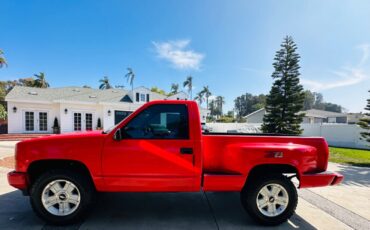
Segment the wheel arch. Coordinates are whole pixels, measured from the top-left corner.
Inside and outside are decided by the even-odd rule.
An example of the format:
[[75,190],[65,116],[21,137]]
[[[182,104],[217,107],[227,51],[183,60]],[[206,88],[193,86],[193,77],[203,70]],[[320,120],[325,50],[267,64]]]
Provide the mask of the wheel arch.
[[75,160],[57,159],[48,159],[46,160],[40,160],[32,162],[29,166],[27,170],[27,171],[29,183],[31,186],[39,176],[48,171],[54,169],[65,169],[69,170],[74,171],[77,173],[81,173],[89,178],[90,182],[94,185],[91,173],[87,166],[83,163],[79,161]]
[[299,172],[297,168],[295,166],[288,164],[261,164],[253,167],[249,172],[246,179],[244,187],[251,181],[253,181],[253,179],[257,178],[265,174],[269,174],[273,173],[278,174],[293,174],[298,178],[296,179],[300,180],[299,176]]

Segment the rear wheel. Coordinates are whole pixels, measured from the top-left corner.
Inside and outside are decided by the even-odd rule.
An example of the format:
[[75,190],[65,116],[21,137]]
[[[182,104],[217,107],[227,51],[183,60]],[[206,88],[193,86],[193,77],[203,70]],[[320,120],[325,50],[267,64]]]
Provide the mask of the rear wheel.
[[276,174],[278,175],[270,175],[261,177],[257,179],[252,179],[241,192],[241,201],[244,208],[253,219],[259,223],[266,225],[277,225],[286,221],[293,215],[297,205],[298,197],[296,189],[293,183],[289,179],[282,175]]
[[38,216],[47,222],[52,224],[63,225],[72,223],[82,219],[90,208],[94,195],[94,188],[91,182],[85,175],[73,172],[62,170],[53,170],[42,175],[36,180],[31,189],[30,199],[32,207]]

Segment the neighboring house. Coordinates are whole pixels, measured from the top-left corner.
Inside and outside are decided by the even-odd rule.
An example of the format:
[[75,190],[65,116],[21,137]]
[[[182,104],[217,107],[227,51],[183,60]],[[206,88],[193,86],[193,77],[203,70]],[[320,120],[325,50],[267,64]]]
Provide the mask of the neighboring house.
[[151,91],[148,88],[142,87],[135,88],[133,91],[120,89],[109,89],[103,90],[78,87],[46,88],[38,88],[15,86],[8,94],[5,99],[8,104],[8,133],[52,133],[52,128],[55,117],[58,119],[60,128],[62,133],[67,132],[93,130],[97,129],[98,118],[99,118],[104,129],[108,128],[118,123],[142,105],[148,101],[168,99],[181,100],[186,100],[189,96],[183,92],[168,97]]
[[300,113],[305,113],[302,124],[303,123],[315,124],[320,123],[347,123],[347,114],[341,113],[332,112],[321,110],[314,109],[310,109],[310,110],[303,111]]
[[[320,110],[312,109],[311,110],[303,111],[299,113],[305,113],[302,124],[303,123],[308,123],[312,124],[323,123],[347,123],[348,119],[347,118],[347,114],[342,113],[338,113]],[[263,122],[263,118],[266,112],[267,111],[263,108],[251,113],[244,117],[245,118],[247,123],[261,123]]]
[[348,124],[357,124],[361,119],[365,117],[366,116],[362,113],[348,113],[347,116],[347,120]]
[[245,118],[247,123],[261,123],[263,122],[263,118],[266,112],[267,111],[263,108],[260,109],[255,111],[251,113],[244,117]]

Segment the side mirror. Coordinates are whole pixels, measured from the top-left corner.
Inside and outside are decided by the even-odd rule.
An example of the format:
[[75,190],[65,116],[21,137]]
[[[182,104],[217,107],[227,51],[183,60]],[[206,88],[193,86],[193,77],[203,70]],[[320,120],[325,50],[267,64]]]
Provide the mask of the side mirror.
[[117,129],[115,133],[114,134],[113,139],[117,141],[123,140],[122,139],[121,129]]

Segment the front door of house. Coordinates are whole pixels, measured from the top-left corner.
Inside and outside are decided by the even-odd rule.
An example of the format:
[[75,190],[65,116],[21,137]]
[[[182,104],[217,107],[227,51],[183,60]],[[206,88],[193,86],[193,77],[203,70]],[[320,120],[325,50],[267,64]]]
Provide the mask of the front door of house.
[[24,114],[24,131],[27,132],[48,132],[48,113],[44,111],[25,111]]
[[92,113],[84,112],[74,112],[73,115],[73,130],[76,131],[89,131],[93,130],[93,115]]

